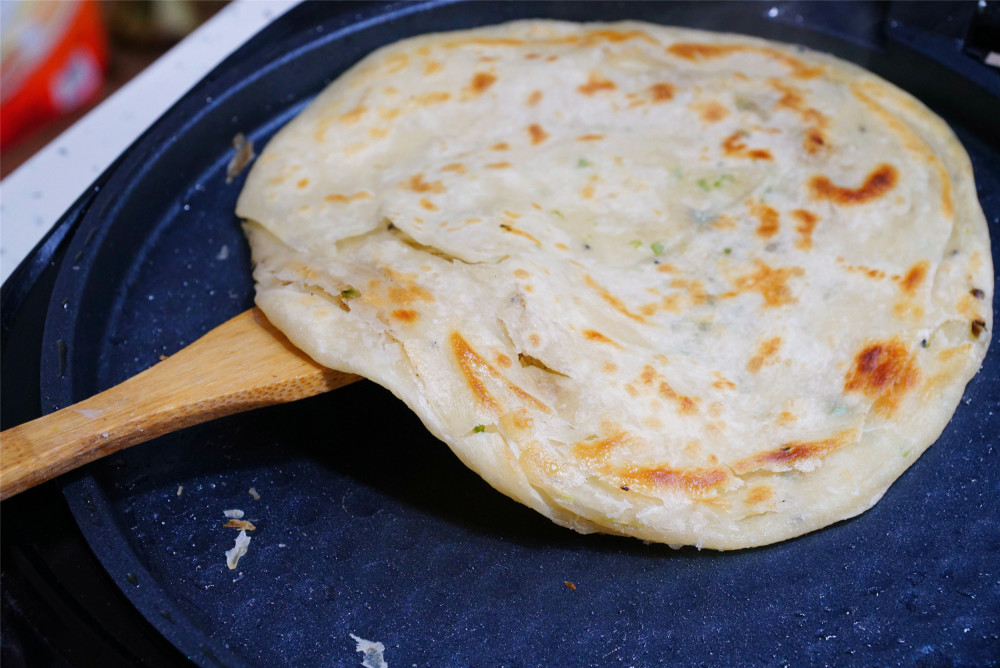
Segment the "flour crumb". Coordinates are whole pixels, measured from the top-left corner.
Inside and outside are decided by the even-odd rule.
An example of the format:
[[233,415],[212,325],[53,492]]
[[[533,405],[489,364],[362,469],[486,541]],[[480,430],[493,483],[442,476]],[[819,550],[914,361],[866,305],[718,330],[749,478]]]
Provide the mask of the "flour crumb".
[[223,244],[216,256],[216,260],[223,261],[228,259],[230,253],[228,245]]
[[234,547],[226,552],[227,565],[230,570],[235,570],[241,557],[247,553],[249,543],[251,539],[247,536],[246,531],[240,531],[235,541]]
[[237,509],[223,510],[225,518],[236,519],[242,519],[244,516],[244,511]]
[[253,499],[258,500],[260,499],[260,495],[254,487],[250,487],[248,491],[248,492]]
[[384,661],[383,654],[385,648],[384,644],[380,642],[372,642],[361,638],[351,633],[350,636],[356,643],[356,651],[364,654],[362,665],[365,668],[388,668],[388,664]]

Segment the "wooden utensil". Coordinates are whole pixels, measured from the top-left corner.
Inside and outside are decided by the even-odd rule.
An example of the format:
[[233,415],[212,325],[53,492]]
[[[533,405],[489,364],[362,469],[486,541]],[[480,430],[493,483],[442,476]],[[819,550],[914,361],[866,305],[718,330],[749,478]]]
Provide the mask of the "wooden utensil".
[[354,382],[359,376],[322,367],[298,350],[255,307],[229,320],[178,352],[136,376],[86,400],[0,433],[0,500],[121,449],[179,429],[230,414],[316,395]]

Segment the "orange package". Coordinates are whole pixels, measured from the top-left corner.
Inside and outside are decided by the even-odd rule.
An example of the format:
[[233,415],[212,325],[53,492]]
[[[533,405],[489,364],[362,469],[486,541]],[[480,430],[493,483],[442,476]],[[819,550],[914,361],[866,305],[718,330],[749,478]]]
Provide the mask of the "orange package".
[[90,102],[100,93],[108,60],[108,40],[97,0],[62,0],[55,2],[36,2],[29,0],[3,0],[0,5],[3,14],[0,59],[0,149],[5,148],[37,127],[52,119],[75,110]]

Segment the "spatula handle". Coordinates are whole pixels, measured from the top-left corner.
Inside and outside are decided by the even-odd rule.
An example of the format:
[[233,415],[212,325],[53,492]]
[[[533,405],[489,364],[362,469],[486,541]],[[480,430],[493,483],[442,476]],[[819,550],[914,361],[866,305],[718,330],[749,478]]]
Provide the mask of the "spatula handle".
[[292,345],[255,307],[215,328],[189,346],[134,377],[84,401],[0,433],[0,501],[65,472],[119,450],[204,421],[263,406],[282,403],[332,390],[358,380],[358,376],[321,367]]

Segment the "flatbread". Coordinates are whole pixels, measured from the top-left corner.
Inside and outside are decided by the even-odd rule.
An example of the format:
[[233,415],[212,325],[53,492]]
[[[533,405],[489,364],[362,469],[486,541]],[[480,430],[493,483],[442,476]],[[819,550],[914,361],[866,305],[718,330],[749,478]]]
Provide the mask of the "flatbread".
[[238,203],[253,252],[258,305],[293,342],[324,365],[360,374],[392,390],[467,464],[497,489],[577,532],[601,531],[674,544],[724,549],[761,545],[803,534],[864,511],[938,438],[986,353],[992,329],[992,268],[988,233],[967,155],[946,124],[911,96],[858,67],[824,54],[764,40],[630,22],[605,24],[523,21],[474,30],[421,36],[381,48],[340,77],[271,141],[253,167]]

